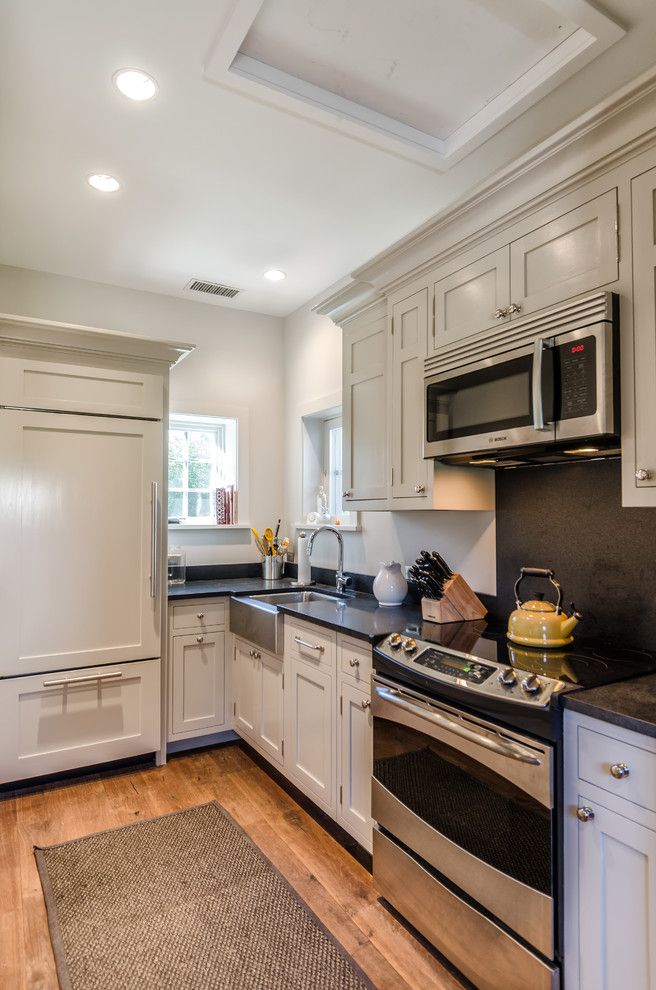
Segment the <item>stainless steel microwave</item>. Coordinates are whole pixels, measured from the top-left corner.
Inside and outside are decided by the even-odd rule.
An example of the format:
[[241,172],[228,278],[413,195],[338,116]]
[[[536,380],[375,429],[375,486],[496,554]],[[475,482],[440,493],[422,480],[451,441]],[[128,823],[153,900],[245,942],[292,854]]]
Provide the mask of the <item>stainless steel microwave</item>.
[[561,333],[541,336],[522,346],[496,352],[481,360],[425,378],[424,456],[447,462],[502,467],[510,463],[572,459],[571,454],[592,455],[617,447],[619,442],[619,354],[617,317]]

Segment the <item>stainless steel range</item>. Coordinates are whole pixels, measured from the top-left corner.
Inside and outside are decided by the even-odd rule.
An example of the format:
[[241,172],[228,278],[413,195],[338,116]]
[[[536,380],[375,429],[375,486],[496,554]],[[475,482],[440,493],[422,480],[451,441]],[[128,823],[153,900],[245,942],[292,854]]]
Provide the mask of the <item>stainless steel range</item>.
[[560,986],[560,886],[561,695],[578,687],[619,680],[655,669],[654,657],[646,653],[585,647],[543,651],[513,647],[502,634],[487,631],[484,623],[463,623],[453,627],[425,624],[420,632],[394,633],[375,648],[372,700],[374,723],[373,818],[376,823],[373,851],[374,877],[383,896],[481,990],[554,990]]

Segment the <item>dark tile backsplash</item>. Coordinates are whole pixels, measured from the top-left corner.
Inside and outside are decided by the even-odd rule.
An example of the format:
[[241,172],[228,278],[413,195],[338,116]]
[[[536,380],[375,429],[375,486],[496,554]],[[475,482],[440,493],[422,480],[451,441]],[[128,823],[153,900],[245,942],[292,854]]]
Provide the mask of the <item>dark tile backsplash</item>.
[[[621,508],[621,465],[619,460],[603,461],[501,471],[496,474],[497,568],[497,597],[492,609],[503,621],[514,607],[513,586],[522,565],[552,567],[563,587],[567,606],[573,600],[586,619],[578,628],[579,638],[603,638],[634,647],[656,649],[656,508]],[[551,587],[545,581],[522,582],[522,598]]]

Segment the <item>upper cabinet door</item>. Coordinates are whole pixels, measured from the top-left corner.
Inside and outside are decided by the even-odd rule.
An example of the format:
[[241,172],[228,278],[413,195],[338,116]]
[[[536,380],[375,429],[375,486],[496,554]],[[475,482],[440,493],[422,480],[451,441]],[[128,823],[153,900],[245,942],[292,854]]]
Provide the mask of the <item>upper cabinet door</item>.
[[617,190],[612,190],[542,225],[516,240],[510,245],[511,293],[511,315],[519,316],[559,303],[579,294],[596,289],[616,281],[618,276]]
[[637,488],[656,487],[656,383],[656,167],[636,178],[632,182],[634,347],[635,401],[635,460],[632,466]]
[[435,282],[434,287],[434,323],[431,349],[437,350],[444,345],[499,325],[508,320],[510,280],[509,246],[505,246]]
[[157,558],[162,551],[151,485],[162,481],[162,423],[0,409],[0,538],[4,564],[0,578],[0,675],[24,674],[159,657],[162,584],[151,579],[151,562],[155,557],[156,573],[162,573]]
[[3,356],[0,360],[0,404],[31,409],[93,413],[104,415],[160,419],[163,414],[163,384],[161,375],[112,367],[95,367],[83,364],[66,364],[28,358]]
[[428,289],[424,288],[394,305],[391,341],[392,436],[392,498],[411,498],[426,499],[428,495],[428,464],[432,472],[432,463],[423,460],[424,374],[424,359],[426,355],[428,323]]
[[387,410],[386,406],[388,321],[385,302],[381,302],[345,327],[343,333],[343,451],[344,505],[366,501],[387,501],[389,474],[387,443]]

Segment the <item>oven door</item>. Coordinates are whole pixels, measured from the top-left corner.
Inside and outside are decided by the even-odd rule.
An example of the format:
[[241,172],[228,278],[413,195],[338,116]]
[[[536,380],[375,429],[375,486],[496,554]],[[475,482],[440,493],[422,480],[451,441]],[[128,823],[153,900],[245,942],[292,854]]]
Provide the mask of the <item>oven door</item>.
[[541,444],[554,440],[555,432],[553,409],[553,366],[548,338],[541,338],[534,343],[466,366],[457,372],[451,371],[428,377],[425,382],[424,457],[431,458],[467,453],[480,455],[497,450]]
[[380,827],[550,960],[554,958],[554,853],[553,748],[436,701],[375,675],[373,679],[374,756],[372,790],[372,816]]

